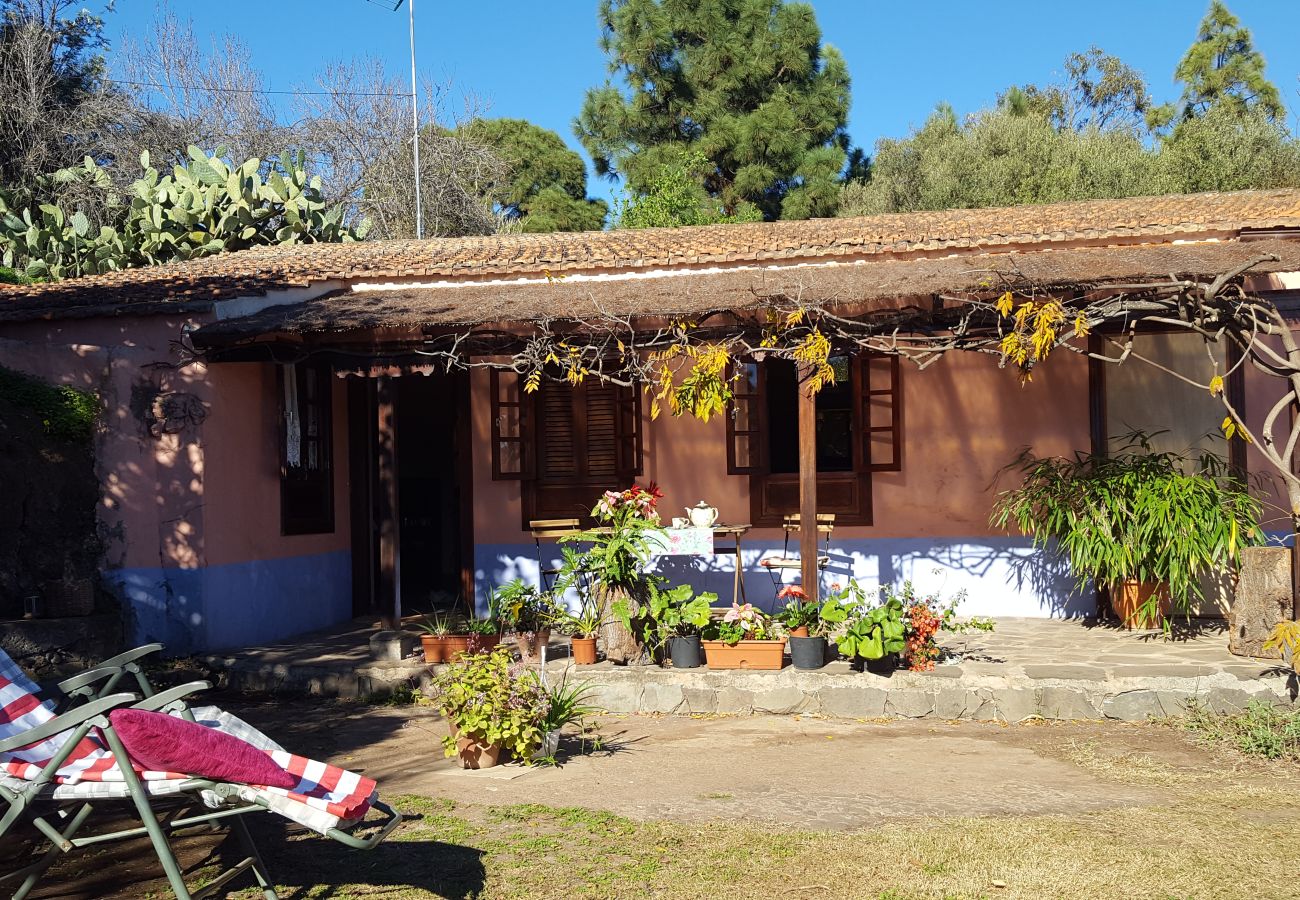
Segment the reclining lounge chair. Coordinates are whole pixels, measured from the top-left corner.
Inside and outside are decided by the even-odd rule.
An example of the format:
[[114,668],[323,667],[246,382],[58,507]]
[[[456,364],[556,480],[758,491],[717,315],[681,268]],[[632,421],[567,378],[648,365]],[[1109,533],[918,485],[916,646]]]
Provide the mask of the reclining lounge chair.
[[[103,843],[148,835],[177,898],[204,897],[220,890],[241,873],[250,870],[268,899],[277,896],[242,816],[251,812],[271,811],[354,849],[372,849],[397,827],[401,817],[378,799],[374,781],[329,765],[289,754],[239,719],[227,718],[240,726],[234,735],[268,753],[275,764],[292,775],[294,787],[270,787],[219,780],[182,772],[144,770],[133,762],[108,714],[126,708],[166,713],[195,721],[183,698],[210,685],[200,681],[155,693],[141,672],[127,669],[131,662],[116,665],[122,671],[72,685],[73,699],[91,698],[56,715],[58,700],[41,703],[30,680],[0,652],[0,840],[27,821],[51,844],[44,854],[16,871],[0,877],[0,883],[21,881],[13,897],[23,899],[61,854]],[[244,848],[244,858],[197,892],[189,892],[166,835],[183,828],[210,825],[226,819]],[[82,837],[76,836],[98,805],[130,803],[142,822],[140,827]],[[102,694],[109,678],[116,684],[123,674],[137,675],[137,686],[153,695],[147,698],[125,692]],[[354,834],[372,808],[382,814],[367,837]],[[184,807],[197,804],[199,808],[188,814]]]

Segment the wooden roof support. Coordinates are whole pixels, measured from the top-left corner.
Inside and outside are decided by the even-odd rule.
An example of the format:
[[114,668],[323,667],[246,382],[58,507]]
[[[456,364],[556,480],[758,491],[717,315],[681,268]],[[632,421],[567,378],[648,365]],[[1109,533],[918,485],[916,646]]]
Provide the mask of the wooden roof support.
[[813,363],[802,362],[798,368],[798,427],[799,449],[800,536],[801,583],[808,602],[819,603],[820,591],[817,546],[819,532],[817,526],[816,395],[808,388],[814,373]]

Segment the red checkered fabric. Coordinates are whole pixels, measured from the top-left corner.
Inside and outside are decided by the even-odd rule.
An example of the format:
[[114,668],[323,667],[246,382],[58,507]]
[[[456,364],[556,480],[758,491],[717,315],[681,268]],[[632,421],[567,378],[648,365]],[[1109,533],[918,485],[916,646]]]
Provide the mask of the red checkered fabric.
[[[278,750],[269,753],[276,763],[299,779],[292,789],[250,786],[253,792],[267,800],[271,808],[320,831],[334,826],[320,815],[350,822],[364,817],[376,796],[377,785],[373,780],[334,766]],[[29,688],[30,683],[0,650],[0,740],[17,736],[51,720],[55,715]],[[53,783],[72,786],[84,782],[123,782],[122,774],[111,752],[98,734],[93,733],[82,739],[58,771]],[[70,739],[70,733],[63,733],[0,756],[0,774],[32,782]],[[184,781],[188,776],[182,773],[148,771],[132,766],[144,781]]]

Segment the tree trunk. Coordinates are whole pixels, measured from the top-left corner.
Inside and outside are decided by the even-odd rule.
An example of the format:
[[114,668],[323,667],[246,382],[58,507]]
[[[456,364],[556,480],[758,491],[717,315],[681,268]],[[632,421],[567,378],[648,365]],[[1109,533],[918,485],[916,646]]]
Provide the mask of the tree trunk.
[[634,614],[641,608],[638,599],[617,588],[608,588],[597,587],[599,592],[601,616],[604,621],[599,632],[599,643],[607,659],[617,664],[628,665],[651,665],[653,660],[642,640],[627,627],[613,611],[614,604],[624,598]]

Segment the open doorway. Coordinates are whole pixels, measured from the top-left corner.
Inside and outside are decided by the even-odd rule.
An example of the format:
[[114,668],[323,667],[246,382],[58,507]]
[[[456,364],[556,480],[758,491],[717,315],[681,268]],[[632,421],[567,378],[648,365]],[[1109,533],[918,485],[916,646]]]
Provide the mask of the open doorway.
[[380,403],[378,378],[353,379],[349,395],[353,537],[354,613],[388,615],[393,607],[390,584],[395,580],[399,587],[402,615],[465,609],[464,593],[473,546],[469,544],[471,499],[468,442],[468,380],[463,373],[391,376],[383,392],[391,397],[396,481],[396,556],[391,574],[384,571],[382,526],[387,516],[385,468],[380,457],[386,442],[379,440]]

